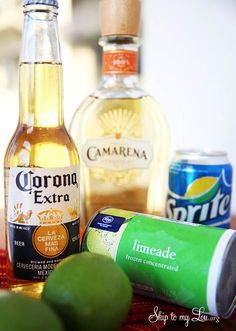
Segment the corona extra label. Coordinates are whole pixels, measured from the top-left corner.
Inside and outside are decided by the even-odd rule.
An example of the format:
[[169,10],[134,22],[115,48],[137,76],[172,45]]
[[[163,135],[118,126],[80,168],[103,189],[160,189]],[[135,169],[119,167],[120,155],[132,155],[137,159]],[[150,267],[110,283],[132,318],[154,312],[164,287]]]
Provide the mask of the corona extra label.
[[78,251],[78,227],[79,223],[78,206],[79,193],[78,170],[76,166],[70,166],[72,167],[45,169],[35,168],[10,168],[9,177],[8,224],[8,240],[10,247],[10,259],[12,263],[14,276],[20,279],[35,280],[44,280],[53,269],[57,263],[65,257]]

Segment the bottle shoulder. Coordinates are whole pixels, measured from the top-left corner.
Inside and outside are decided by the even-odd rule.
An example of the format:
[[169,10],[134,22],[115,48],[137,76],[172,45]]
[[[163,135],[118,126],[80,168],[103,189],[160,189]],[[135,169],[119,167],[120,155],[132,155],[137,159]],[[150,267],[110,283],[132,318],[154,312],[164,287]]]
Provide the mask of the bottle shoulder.
[[155,135],[164,132],[166,137],[169,130],[169,125],[165,114],[156,100],[152,97],[147,95],[139,98],[101,98],[90,96],[85,99],[76,111],[71,121],[70,128],[70,132],[78,147],[78,141],[82,144],[86,136],[95,137],[109,135],[112,130],[127,130],[129,131],[132,126],[132,130],[139,132],[138,136],[142,135],[145,136],[149,132]]
[[64,126],[58,127],[56,128],[28,127],[22,125],[18,125],[15,132],[10,141],[5,154],[5,166],[37,166],[41,167],[62,166],[77,164],[79,163],[79,158],[76,146],[73,140]]
[[101,99],[127,99],[125,98],[132,99],[136,99],[141,98],[145,96],[148,96],[148,93],[140,87],[136,86],[137,87],[129,87],[129,88],[122,86],[115,86],[108,88],[107,88],[102,85],[101,85],[89,96]]
[[69,132],[73,131],[73,127],[77,125],[77,123],[85,120],[85,119],[89,120],[90,115],[93,116],[97,116],[99,113],[108,111],[115,108],[127,108],[133,112],[137,112],[137,111],[146,113],[147,115],[151,113],[155,114],[156,113],[166,118],[166,115],[161,106],[159,102],[152,96],[142,89],[137,89],[123,92],[118,90],[114,93],[111,91],[106,91],[106,89],[99,89],[88,96],[83,100],[75,111],[71,120],[70,125]]

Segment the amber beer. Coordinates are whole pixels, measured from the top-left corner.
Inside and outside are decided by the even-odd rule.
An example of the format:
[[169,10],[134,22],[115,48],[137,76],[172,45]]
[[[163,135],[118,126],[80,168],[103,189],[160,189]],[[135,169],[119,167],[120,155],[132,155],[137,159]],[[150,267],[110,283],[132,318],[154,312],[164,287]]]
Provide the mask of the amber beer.
[[78,173],[79,161],[77,150],[64,125],[62,105],[62,68],[57,27],[57,18],[58,4],[56,0],[23,0],[25,17],[22,49],[20,61],[20,107],[19,122],[14,135],[7,149],[5,157],[5,208],[7,251],[8,257],[7,268],[9,287],[16,291],[36,295],[41,292],[43,282],[58,262],[69,255],[78,252],[79,246],[79,177]]

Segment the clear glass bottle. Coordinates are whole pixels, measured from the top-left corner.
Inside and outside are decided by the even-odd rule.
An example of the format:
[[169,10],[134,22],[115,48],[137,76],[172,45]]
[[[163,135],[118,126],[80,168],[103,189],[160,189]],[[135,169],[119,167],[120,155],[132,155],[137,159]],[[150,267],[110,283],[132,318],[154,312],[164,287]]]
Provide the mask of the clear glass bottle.
[[79,188],[78,183],[79,159],[76,147],[65,127],[63,118],[62,67],[57,24],[58,4],[56,0],[24,0],[24,26],[22,46],[20,61],[20,83],[19,88],[20,100],[19,122],[5,154],[5,211],[7,250],[8,256],[7,268],[9,285],[12,290],[35,296],[40,294],[45,279],[59,261],[71,254],[78,252],[79,246]]
[[[75,113],[71,122],[70,131],[80,153],[81,161],[81,186],[82,218],[81,223],[82,231],[93,214],[99,209],[108,205],[119,208],[145,213],[163,215],[165,207],[169,153],[169,129],[165,116],[156,102],[150,95],[139,87],[138,66],[138,50],[140,43],[138,36],[140,13],[140,0],[124,0],[120,1],[114,0],[110,1],[102,0],[101,5],[102,27],[102,37],[99,44],[103,47],[103,75],[102,80],[96,91],[91,94],[82,104]],[[135,18],[136,22],[130,21],[131,17]]]

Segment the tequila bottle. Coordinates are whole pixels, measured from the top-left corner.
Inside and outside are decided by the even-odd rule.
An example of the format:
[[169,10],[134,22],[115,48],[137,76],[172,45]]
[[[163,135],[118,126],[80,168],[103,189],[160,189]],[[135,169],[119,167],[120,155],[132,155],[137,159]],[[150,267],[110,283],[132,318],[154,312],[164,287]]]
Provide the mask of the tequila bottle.
[[7,268],[9,285],[14,291],[36,296],[41,292],[43,283],[47,276],[64,257],[79,251],[79,188],[78,184],[79,158],[75,144],[64,126],[62,102],[62,67],[57,25],[58,4],[56,0],[24,0],[24,26],[22,48],[20,60],[20,108],[18,125],[5,154],[5,210],[7,251],[8,255]]
[[70,131],[79,150],[81,158],[81,175],[82,231],[94,212],[103,207],[108,206],[146,213],[164,215],[165,206],[169,151],[169,128],[165,117],[158,104],[149,94],[139,87],[138,66],[138,49],[140,45],[139,30],[140,24],[141,0],[100,0],[102,37],[99,42],[103,49],[103,76],[101,82],[96,91],[85,100],[75,113],[71,122]]

